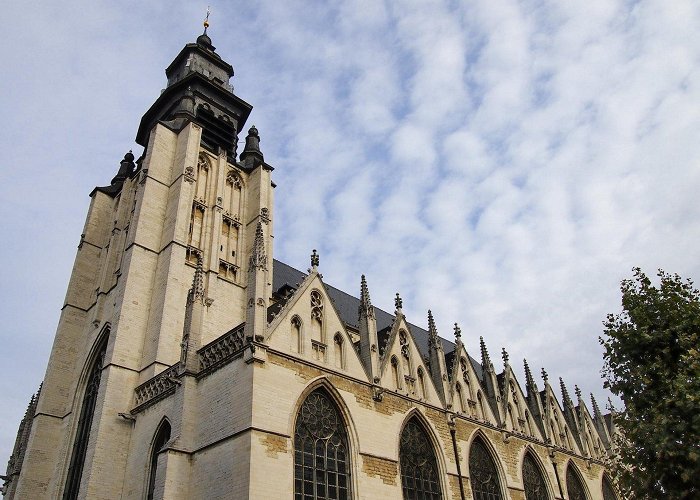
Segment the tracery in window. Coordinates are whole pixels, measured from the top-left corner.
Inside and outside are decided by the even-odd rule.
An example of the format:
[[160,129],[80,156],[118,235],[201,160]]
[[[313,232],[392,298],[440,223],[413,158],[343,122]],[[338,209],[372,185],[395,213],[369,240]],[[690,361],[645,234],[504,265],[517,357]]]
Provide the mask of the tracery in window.
[[587,500],[584,487],[579,475],[572,464],[569,463],[566,474],[566,486],[569,500]]
[[523,480],[526,500],[549,500],[549,495],[544,478],[540,469],[528,450],[524,457],[522,471]]
[[319,292],[315,290],[313,290],[310,295],[311,309],[311,339],[320,342],[325,342],[323,331],[323,303],[322,298]]
[[347,436],[344,423],[336,406],[322,388],[310,393],[303,403],[297,416],[294,438],[294,488],[295,500],[344,500],[350,498],[350,465]]
[[90,433],[97,398],[107,345],[107,338],[105,338],[100,346],[89,370],[74,442],[63,496],[63,500],[72,500],[78,497],[81,479]]
[[471,446],[469,456],[469,471],[473,500],[501,500],[502,496],[500,482],[496,465],[490,453],[480,437],[476,437]]
[[158,457],[160,452],[169,440],[171,435],[171,427],[168,421],[164,419],[157,432],[154,441],[151,453],[150,471],[147,496],[147,500],[152,500],[154,496],[156,477],[158,465]]
[[414,416],[407,423],[402,432],[400,440],[400,468],[403,494],[403,498],[407,500],[419,499],[432,500],[438,500],[442,498],[435,453],[425,430]]

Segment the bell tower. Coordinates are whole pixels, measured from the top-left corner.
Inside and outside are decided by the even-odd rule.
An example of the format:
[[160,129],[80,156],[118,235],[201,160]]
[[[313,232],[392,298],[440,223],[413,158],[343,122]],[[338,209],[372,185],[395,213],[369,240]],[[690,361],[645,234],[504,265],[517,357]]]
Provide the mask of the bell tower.
[[[272,280],[273,198],[272,167],[263,160],[258,130],[253,126],[246,132],[244,150],[238,158],[237,145],[253,106],[236,96],[230,83],[234,68],[217,54],[205,24],[205,32],[192,43],[187,43],[166,70],[167,86],[143,116],[135,140],[144,150],[137,160],[131,151],[125,155],[112,182],[93,191],[43,385],[36,407],[19,475],[12,479],[9,498],[133,498],[129,456],[135,445],[133,408],[137,406],[135,390],[156,375],[178,364],[187,346],[203,346],[246,321],[251,282],[255,285],[255,296],[269,301]],[[164,381],[185,387],[187,371],[184,364]],[[256,280],[250,281],[248,267],[259,260],[262,247],[269,264],[256,266]],[[188,424],[173,422],[173,437]]]

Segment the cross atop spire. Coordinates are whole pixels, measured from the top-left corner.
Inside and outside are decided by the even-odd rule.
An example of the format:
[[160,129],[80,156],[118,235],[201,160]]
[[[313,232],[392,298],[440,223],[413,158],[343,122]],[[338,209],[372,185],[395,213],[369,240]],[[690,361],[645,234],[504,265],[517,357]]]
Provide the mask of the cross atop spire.
[[503,349],[502,347],[502,358],[504,362],[505,366],[509,364],[509,355],[504,347]]
[[582,395],[580,388],[579,389],[578,385],[575,385],[575,393],[577,397],[578,400],[581,401]]
[[[313,249],[311,256],[310,255],[312,269],[316,270],[319,266],[320,262],[320,258],[318,253],[316,249]],[[363,282],[364,280],[364,274],[363,276]],[[366,287],[366,282],[365,284],[365,289]]]
[[545,383],[548,383],[548,375],[545,369],[543,368],[541,368],[541,375]]
[[207,6],[206,16],[204,22],[203,21],[204,30],[204,34],[208,33],[207,32],[207,28],[209,27],[209,22],[210,10],[210,6]]
[[395,298],[395,307],[397,311],[401,311],[402,309],[403,302],[401,296],[400,298],[400,294],[397,291]]
[[461,340],[461,330],[457,323],[454,323],[454,332],[455,338]]

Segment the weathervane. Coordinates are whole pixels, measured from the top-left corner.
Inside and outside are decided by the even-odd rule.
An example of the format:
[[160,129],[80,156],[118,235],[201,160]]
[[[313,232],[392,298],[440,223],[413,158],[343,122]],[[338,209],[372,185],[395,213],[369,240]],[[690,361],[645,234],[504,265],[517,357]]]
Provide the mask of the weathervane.
[[206,34],[207,30],[207,29],[209,26],[209,21],[208,21],[210,13],[210,6],[207,7],[206,15],[205,19],[203,23],[204,29],[204,34]]

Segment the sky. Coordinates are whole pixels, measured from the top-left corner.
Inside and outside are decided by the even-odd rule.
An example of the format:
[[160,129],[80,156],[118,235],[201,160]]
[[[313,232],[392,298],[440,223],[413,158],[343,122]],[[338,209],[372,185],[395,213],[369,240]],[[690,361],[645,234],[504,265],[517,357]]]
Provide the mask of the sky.
[[[603,404],[609,396],[600,377],[602,350],[598,341],[606,314],[620,312],[620,283],[638,266],[651,276],[660,268],[699,281],[700,202],[700,4],[694,0],[625,1],[443,0],[397,1],[212,1],[209,33],[218,53],[235,67],[234,93],[255,106],[247,125],[257,125],[266,161],[275,167],[275,257],[299,269],[307,269],[312,248],[318,249],[325,282],[359,295],[360,275],[365,273],[374,305],[392,312],[395,292],[400,292],[408,321],[425,327],[431,308],[441,335],[453,340],[453,323],[458,322],[467,351],[479,358],[479,336],[483,336],[498,371],[502,368],[500,349],[505,347],[522,384],[523,357],[537,375],[543,366],[554,383],[562,376],[573,396],[574,383]],[[134,140],[139,121],[166,83],[164,70],[184,45],[199,36],[207,3],[196,1],[44,1],[4,2],[0,27],[4,41],[0,101],[4,123],[0,136],[0,274],[0,461],[8,459],[26,405],[43,377],[93,186],[108,185],[126,151],[143,152]]]

